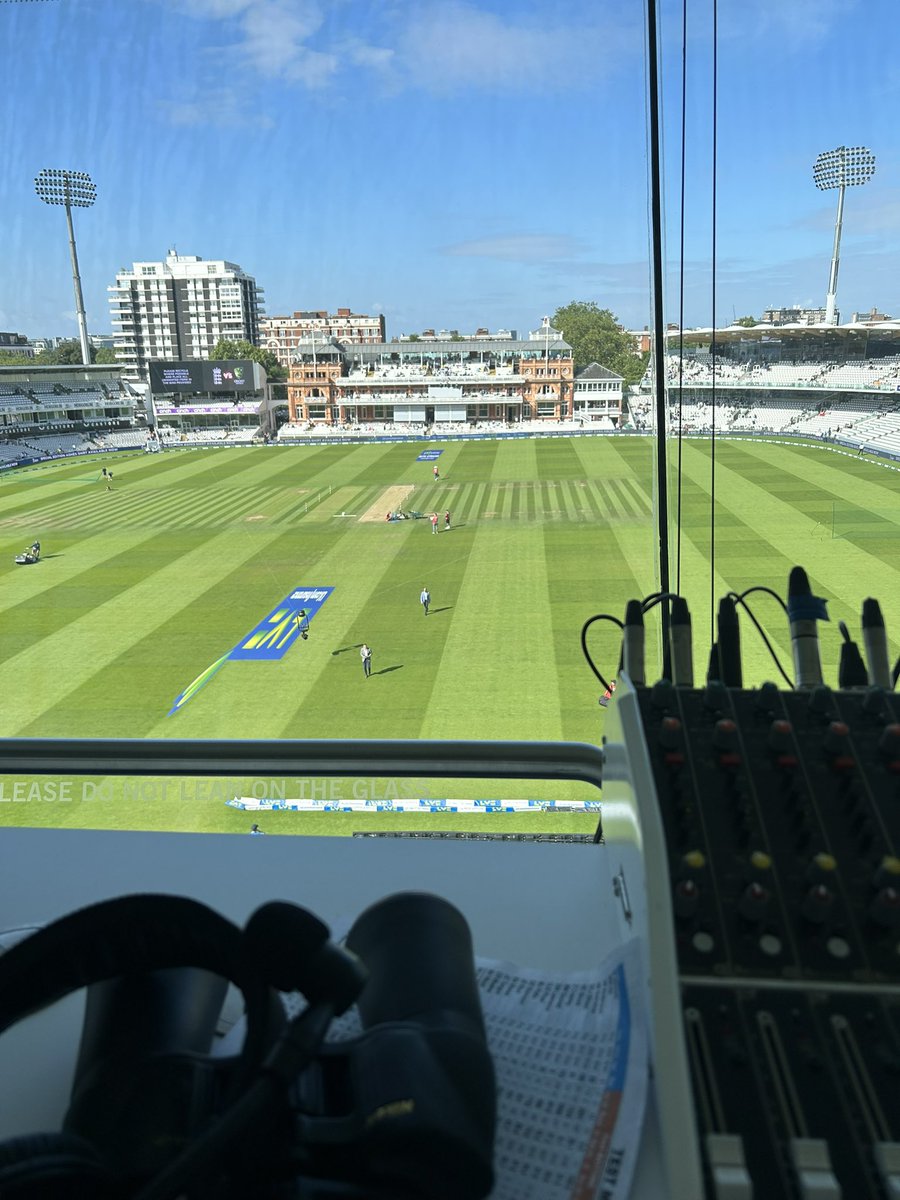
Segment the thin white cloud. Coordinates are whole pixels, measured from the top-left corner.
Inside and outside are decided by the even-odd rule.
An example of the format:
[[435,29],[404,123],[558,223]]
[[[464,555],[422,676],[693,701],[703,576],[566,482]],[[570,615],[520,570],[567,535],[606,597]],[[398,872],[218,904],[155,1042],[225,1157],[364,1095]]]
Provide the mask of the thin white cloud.
[[200,95],[189,99],[160,100],[159,106],[167,115],[172,124],[178,126],[212,126],[222,128],[262,129],[273,127],[272,117],[247,107],[246,96],[241,92],[226,87],[212,90],[204,90]]
[[540,262],[550,259],[564,259],[573,257],[582,252],[582,244],[575,238],[563,235],[519,234],[488,237],[461,242],[444,247],[442,252],[448,256],[477,257],[510,262]]
[[321,32],[328,10],[325,0],[154,0],[180,13],[218,26],[206,47],[208,53],[215,56],[218,62],[227,61],[231,69],[241,65],[264,79],[284,79],[314,90],[322,87],[334,77],[340,65],[339,56],[328,47],[322,48],[310,44]]
[[754,0],[753,4],[737,4],[724,6],[718,28],[725,37],[755,40],[777,38],[781,49],[809,48],[810,44],[832,33],[839,23],[846,28],[849,14],[858,7],[859,0]]
[[224,19],[235,16],[252,5],[255,0],[162,0],[171,8],[197,18]]
[[[532,94],[592,87],[618,69],[626,53],[640,46],[640,25],[618,11],[606,24],[599,4],[577,20],[564,23],[548,16],[546,8],[529,0],[520,0],[516,13],[497,13],[468,0],[400,0],[373,11],[369,0],[344,0],[344,19],[339,26],[333,19],[334,0],[247,0],[155,0],[191,17],[221,24],[216,49],[266,79],[278,78],[316,91],[340,81],[348,71],[368,71],[382,85],[395,92],[406,88],[444,94],[481,90]],[[356,30],[375,30],[367,38]]]
[[[852,187],[846,190],[843,223],[844,236],[873,235],[900,235],[900,189],[887,187],[876,187],[874,180],[864,192]],[[796,229],[819,232],[834,229],[837,191],[832,191],[829,205],[805,212],[793,221],[784,223],[781,227],[789,230]]]
[[900,192],[892,188],[892,192],[876,201],[864,202],[851,206],[848,198],[845,213],[845,221],[851,234],[880,235],[900,235]]
[[396,53],[394,49],[368,45],[355,39],[351,39],[342,44],[341,52],[349,61],[378,73],[384,73],[390,70],[396,61]]
[[315,0],[252,0],[240,17],[243,38],[238,49],[247,65],[265,77],[280,77],[300,83],[311,89],[319,88],[335,75],[340,62],[334,53],[313,49],[307,44],[321,29],[324,19],[324,7]]
[[638,29],[623,19],[621,9],[609,26],[593,15],[584,20],[560,22],[543,7],[510,15],[500,15],[459,0],[435,0],[411,6],[398,32],[398,64],[409,82],[432,92],[454,92],[464,89],[528,92],[562,90],[588,85],[593,86],[618,66],[618,59]]
[[578,263],[550,264],[556,268],[558,273],[572,279],[581,279],[592,282],[595,286],[617,291],[649,294],[650,284],[650,268],[649,261],[637,259],[618,263],[611,262],[586,261]]

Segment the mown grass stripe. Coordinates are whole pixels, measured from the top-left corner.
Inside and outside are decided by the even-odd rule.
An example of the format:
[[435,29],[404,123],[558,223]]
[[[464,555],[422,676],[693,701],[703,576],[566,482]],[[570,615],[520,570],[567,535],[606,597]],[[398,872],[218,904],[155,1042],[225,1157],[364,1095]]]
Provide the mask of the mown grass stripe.
[[[328,498],[333,488],[328,484],[322,484],[317,487],[311,487],[307,489],[298,489],[284,490],[277,512],[273,513],[272,520],[273,525],[282,526],[293,523],[312,514],[318,506]],[[292,495],[290,491],[295,491],[300,494]]]
[[[72,598],[81,596],[83,587],[95,585],[104,574],[115,578],[120,570],[119,558],[126,550],[126,543],[118,536],[110,537],[108,529],[104,537],[67,539],[60,542],[54,540],[45,545],[43,561],[35,569],[12,566],[8,569],[11,577],[0,593],[0,613],[4,614],[0,627],[0,638],[10,638],[10,647],[15,646],[19,619],[25,609],[35,609],[38,600],[42,609],[52,611],[67,620],[79,612],[79,604]],[[160,531],[156,530],[136,538],[129,535],[127,539],[127,554],[137,570],[146,570],[152,554],[152,541]],[[178,552],[169,547],[168,559]],[[7,653],[0,656],[5,661]]]
[[556,480],[553,493],[554,501],[554,508],[556,520],[563,522],[568,520],[566,495],[567,497],[567,481],[563,480]]
[[584,487],[581,494],[582,503],[587,521],[597,521],[601,514],[601,498],[598,483],[595,479],[590,479]]
[[[38,645],[22,650],[0,664],[0,691],[16,699],[6,723],[9,737],[23,734],[42,714],[90,677],[101,675],[104,669],[121,656],[149,629],[158,628],[173,611],[177,611],[209,587],[210,580],[223,573],[225,565],[244,561],[260,549],[257,540],[236,541],[229,532],[213,536],[180,560],[172,562],[130,586],[110,600],[81,614],[77,619],[43,639]],[[76,637],[80,655],[74,660],[68,652],[68,644]],[[67,663],[65,672],[57,669],[60,662]],[[103,700],[102,680],[97,699]]]
[[632,503],[632,491],[627,480],[617,478],[610,481],[610,490],[614,516],[628,523],[635,515],[645,515],[640,511],[636,513]]
[[500,514],[500,493],[498,488],[494,485],[488,483],[483,490],[479,516],[480,521],[492,521],[497,520]]
[[209,496],[203,504],[194,504],[191,514],[195,527],[205,526],[219,527],[237,524],[247,513],[258,512],[266,506],[266,492],[259,494],[250,489],[242,489],[231,492],[216,491]]
[[[859,583],[864,579],[866,593],[886,597],[896,585],[896,567],[869,552],[866,547],[814,537],[816,521],[802,512],[792,500],[782,500],[765,486],[747,482],[735,470],[721,465],[717,468],[717,567],[735,589],[755,583],[765,584],[784,596],[791,566],[805,565],[814,591],[832,601],[829,610],[832,622],[842,619],[857,628],[862,597]],[[790,494],[796,482],[802,482],[806,460],[775,455],[782,483]],[[708,463],[703,455],[685,454],[685,471],[703,492],[708,488]],[[787,624],[779,610],[765,626],[784,654],[789,655]],[[836,661],[839,641],[835,623],[819,630],[824,652]],[[708,553],[708,530],[702,522],[689,529],[689,534],[696,532],[699,548]],[[752,525],[742,519],[752,514]],[[801,553],[804,543],[808,548],[808,554]]]
[[[278,736],[336,736],[326,731],[340,729],[348,737],[380,736],[387,720],[416,730],[433,681],[433,643],[421,642],[420,636],[436,637],[440,625],[425,626],[426,620],[440,621],[439,614],[425,619],[417,601],[422,585],[430,584],[438,610],[448,602],[440,580],[440,563],[453,553],[453,534],[434,538],[421,521],[396,526],[388,524],[352,529],[316,566],[323,579],[341,578],[346,581],[321,611],[299,653],[283,664],[292,681],[279,714]],[[373,676],[366,681],[362,674],[359,645],[366,640],[373,650]],[[348,555],[358,568],[349,580],[345,566]]]
[[652,498],[645,485],[634,479],[626,479],[625,484],[631,495],[634,508],[635,515],[649,515],[652,511]]
[[522,487],[522,513],[524,518],[532,524],[536,519],[536,504],[535,489],[533,485]]
[[569,519],[575,522],[583,522],[586,518],[582,503],[582,494],[586,489],[586,484],[584,480],[570,480],[565,483],[564,490],[566,509]]
[[[483,737],[486,727],[497,731],[495,736],[522,739],[560,736],[559,693],[553,670],[552,640],[546,636],[548,593],[547,568],[540,539],[535,539],[527,524],[513,522],[481,527],[473,537],[463,561],[458,593],[419,736],[447,738]],[[477,647],[478,673],[472,678],[472,647]],[[453,696],[466,698],[462,704],[452,701]],[[490,628],[491,637],[481,635]]]
[[467,502],[464,508],[463,516],[467,522],[479,521],[483,519],[486,508],[486,497],[489,486],[484,482],[479,481],[472,486]]
[[[184,607],[173,610],[164,622],[137,639],[127,652],[106,666],[99,677],[91,676],[40,716],[41,728],[63,729],[72,736],[98,736],[108,729],[108,713],[114,712],[122,734],[145,737],[162,720],[159,736],[180,736],[183,709],[167,719],[174,696],[226,652],[300,582],[315,582],[315,575],[300,575],[292,554],[296,539],[288,533],[255,539],[256,552],[235,564],[223,557],[223,573],[206,580],[207,587],[192,597]],[[233,714],[236,722],[246,718],[249,702],[268,708],[272,698],[271,690],[249,696],[244,685],[249,677],[270,686],[273,681],[263,670],[278,664],[233,664],[229,679],[244,710]],[[331,540],[319,539],[319,545],[306,547],[303,570],[315,573],[317,560],[333,547]],[[215,737],[222,709],[206,710],[207,726],[198,736]],[[140,701],[135,703],[134,678],[141,680]],[[262,675],[254,674],[254,666],[263,668]],[[223,689],[221,699],[231,694]]]
[[517,483],[509,488],[509,516],[511,520],[517,521],[522,519],[522,510],[524,503],[524,493],[527,490],[521,483]]

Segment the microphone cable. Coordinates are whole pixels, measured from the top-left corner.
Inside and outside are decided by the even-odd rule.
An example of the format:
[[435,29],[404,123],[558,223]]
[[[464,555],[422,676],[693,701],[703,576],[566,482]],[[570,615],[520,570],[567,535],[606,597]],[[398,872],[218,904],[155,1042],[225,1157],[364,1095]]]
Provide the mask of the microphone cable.
[[596,622],[607,621],[617,626],[620,630],[624,630],[624,623],[618,618],[610,614],[603,613],[592,616],[582,626],[580,637],[581,648],[585,660],[593,673],[606,691],[611,691],[611,685],[597,667],[587,647],[586,636],[589,628]]

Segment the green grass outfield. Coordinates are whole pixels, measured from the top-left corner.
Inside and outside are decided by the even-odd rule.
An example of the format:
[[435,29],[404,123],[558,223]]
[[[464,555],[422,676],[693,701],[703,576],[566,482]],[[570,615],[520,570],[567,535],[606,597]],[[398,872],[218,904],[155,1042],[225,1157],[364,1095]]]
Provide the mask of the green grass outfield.
[[[627,599],[657,590],[652,439],[622,437],[462,442],[444,444],[438,483],[414,443],[199,450],[103,456],[114,472],[114,491],[104,490],[97,457],[7,472],[0,479],[0,705],[3,736],[167,738],[435,738],[599,741],[604,726],[597,682],[582,658],[578,635],[585,620],[600,611],[622,616]],[[881,601],[895,658],[900,621],[900,474],[871,461],[821,447],[743,439],[717,442],[715,577],[710,579],[710,443],[692,440],[682,447],[682,488],[670,482],[670,509],[683,511],[680,575],[694,618],[696,673],[702,676],[708,654],[711,604],[727,591],[763,584],[784,595],[791,566],[805,565],[815,591],[828,599],[831,624],[822,628],[825,677],[836,685],[840,618],[858,631],[861,601],[871,594]],[[76,780],[70,798],[21,790],[29,781],[6,779],[0,799],[0,823],[245,832],[249,817],[226,807],[222,787],[201,781]],[[279,662],[228,662],[179,712],[167,715],[177,695],[231,648],[298,585],[335,587],[309,631]],[[597,798],[590,788],[550,783],[424,780],[357,783],[358,796]],[[420,818],[425,827],[589,831],[593,817],[551,815]],[[401,817],[267,814],[263,827],[274,832],[345,832]],[[403,508],[452,513],[452,530],[434,537],[427,522],[361,521],[364,513],[392,508],[388,488],[411,487]],[[790,674],[790,646],[785,619],[772,601],[760,596],[752,604]],[[741,619],[746,684],[776,677],[749,622]],[[613,674],[619,654],[614,627],[597,623],[589,640],[600,669]],[[13,556],[36,538],[43,542],[44,560],[28,569],[14,566]],[[879,513],[876,526],[846,520],[835,538],[835,511]],[[286,795],[321,794],[322,781],[292,780]],[[357,650],[364,640],[373,648],[373,676],[364,681]],[[425,619],[417,598],[427,583],[433,610]],[[656,620],[648,625],[648,658],[656,662]],[[340,795],[353,796],[353,780],[328,782]]]

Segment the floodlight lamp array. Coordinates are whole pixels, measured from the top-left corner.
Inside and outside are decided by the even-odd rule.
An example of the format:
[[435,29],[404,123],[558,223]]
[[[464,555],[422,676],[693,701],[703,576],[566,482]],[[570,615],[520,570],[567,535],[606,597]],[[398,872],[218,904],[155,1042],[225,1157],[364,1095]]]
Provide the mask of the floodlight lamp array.
[[813,170],[814,181],[817,188],[824,190],[865,184],[875,171],[875,155],[864,146],[842,147],[818,155]]
[[89,174],[85,172],[51,169],[43,169],[35,179],[35,189],[38,195],[45,203],[66,205],[70,207],[91,207],[96,199],[97,189]]

